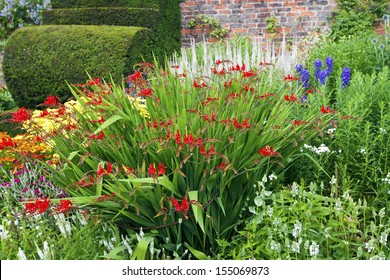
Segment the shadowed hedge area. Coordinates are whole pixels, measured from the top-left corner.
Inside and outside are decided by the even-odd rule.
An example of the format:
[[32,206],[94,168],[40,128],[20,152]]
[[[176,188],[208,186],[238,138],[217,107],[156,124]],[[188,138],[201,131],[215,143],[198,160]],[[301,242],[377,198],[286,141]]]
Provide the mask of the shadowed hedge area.
[[28,27],[17,30],[9,39],[5,51],[3,66],[4,75],[9,89],[18,105],[28,108],[33,108],[44,100],[47,95],[58,95],[63,102],[71,96],[67,83],[73,84],[84,83],[87,77],[87,73],[93,77],[100,77],[108,79],[112,76],[115,81],[121,82],[124,75],[128,74],[133,65],[144,59],[150,60],[152,47],[150,40],[152,32],[148,29],[139,27],[97,26],[70,26],[46,25],[48,26]]
[[88,7],[129,7],[150,8],[159,8],[159,0],[64,0],[52,0],[51,3],[53,9],[62,8]]

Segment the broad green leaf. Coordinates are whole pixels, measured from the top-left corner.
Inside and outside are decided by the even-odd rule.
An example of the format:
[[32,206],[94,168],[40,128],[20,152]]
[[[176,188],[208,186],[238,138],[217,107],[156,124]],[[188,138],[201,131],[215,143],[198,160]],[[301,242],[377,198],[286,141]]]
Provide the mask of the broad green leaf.
[[[193,211],[195,220],[199,225],[203,232],[204,234],[205,232],[204,225],[203,214],[202,210],[199,206],[193,205],[191,205],[191,207]],[[189,199],[192,200],[198,201],[198,191],[192,191],[188,192]]]
[[131,260],[144,260],[146,256],[147,250],[150,243],[151,242],[155,239],[153,238],[155,237],[147,236],[140,240],[133,252],[133,254],[131,258]]
[[187,249],[189,249],[190,252],[199,260],[207,260],[209,259],[204,253],[197,250],[192,247],[186,242],[184,244]]
[[94,134],[96,134],[100,132],[102,130],[106,128],[118,120],[123,119],[121,116],[115,115],[111,117],[104,122],[99,128],[94,131]]

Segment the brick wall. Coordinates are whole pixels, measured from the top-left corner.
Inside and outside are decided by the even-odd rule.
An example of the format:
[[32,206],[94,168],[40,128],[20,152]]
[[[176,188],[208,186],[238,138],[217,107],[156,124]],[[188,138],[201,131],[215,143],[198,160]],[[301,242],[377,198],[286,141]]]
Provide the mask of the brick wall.
[[[196,41],[202,41],[204,37],[208,42],[217,40],[210,35],[210,29],[198,26],[192,29],[187,26],[191,19],[201,14],[217,19],[221,25],[229,30],[227,37],[234,37],[235,34],[246,35],[263,38],[268,38],[272,36],[277,39],[282,37],[283,32],[289,37],[293,37],[293,35],[304,36],[317,32],[324,31],[328,25],[328,19],[332,11],[337,7],[336,0],[183,0],[181,3],[182,23],[182,42],[184,46],[189,45],[192,38]],[[267,24],[266,19],[272,16],[274,15],[279,25],[274,36],[267,29]]]

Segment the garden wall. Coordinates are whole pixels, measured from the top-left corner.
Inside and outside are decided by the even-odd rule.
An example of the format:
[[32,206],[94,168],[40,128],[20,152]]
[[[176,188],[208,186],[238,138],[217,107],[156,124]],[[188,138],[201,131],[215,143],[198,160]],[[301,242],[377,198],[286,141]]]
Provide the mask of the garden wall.
[[[182,45],[189,45],[192,38],[198,41],[202,41],[204,37],[208,42],[217,40],[210,35],[210,29],[204,28],[198,25],[194,28],[189,28],[189,22],[199,14],[203,14],[209,17],[217,19],[220,25],[230,30],[226,37],[232,37],[236,34],[244,35],[251,35],[256,37],[267,38],[271,37],[278,38],[282,37],[283,32],[289,37],[293,37],[294,35],[303,36],[326,30],[329,24],[328,19],[331,15],[331,13],[337,6],[336,0],[185,0],[181,2],[182,24]],[[270,23],[266,20],[274,15],[278,26],[272,30],[267,30],[267,27]]]

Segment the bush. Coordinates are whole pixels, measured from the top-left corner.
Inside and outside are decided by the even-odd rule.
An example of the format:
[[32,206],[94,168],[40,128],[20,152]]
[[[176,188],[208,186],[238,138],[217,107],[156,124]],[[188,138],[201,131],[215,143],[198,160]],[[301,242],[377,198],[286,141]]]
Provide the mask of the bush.
[[152,47],[149,42],[151,31],[145,28],[133,27],[91,26],[53,26],[30,27],[17,30],[9,39],[5,50],[3,66],[5,80],[9,89],[18,105],[32,108],[41,103],[49,95],[57,95],[63,101],[70,97],[68,86],[66,83],[77,84],[85,81],[88,73],[93,76],[98,76],[109,78],[111,74],[114,80],[120,82],[125,74],[132,68],[134,64],[140,62],[144,58],[149,60]]
[[72,24],[79,25],[106,25],[129,26],[140,26],[155,29],[158,23],[162,20],[159,11],[155,9],[124,8],[117,8],[119,7],[111,8],[104,7],[100,8],[85,8],[63,9],[56,9],[45,11],[43,14],[43,24],[66,25]]
[[158,8],[160,0],[92,0],[94,1],[88,0],[65,0],[67,1],[59,0],[53,0],[51,1],[53,9],[60,8],[69,8],[92,7],[127,7],[150,8]]

